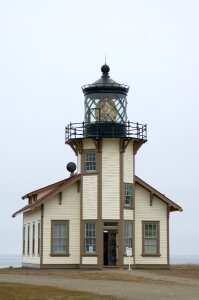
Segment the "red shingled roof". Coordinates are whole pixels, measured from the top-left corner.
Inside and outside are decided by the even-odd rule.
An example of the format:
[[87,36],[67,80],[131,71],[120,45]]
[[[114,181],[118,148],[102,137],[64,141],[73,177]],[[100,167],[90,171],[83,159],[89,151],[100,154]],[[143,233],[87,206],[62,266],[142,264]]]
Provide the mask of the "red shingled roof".
[[[51,196],[55,195],[64,187],[70,183],[71,184],[75,182],[80,178],[80,174],[77,174],[61,181],[57,182],[53,184],[40,189],[34,191],[29,193],[22,197],[22,199],[24,199],[29,197],[32,195],[46,190],[47,191],[45,195],[44,195],[40,198],[34,202],[25,206],[13,214],[12,217],[14,217],[20,213],[38,206],[46,200]],[[48,192],[49,188],[51,190]]]
[[[42,192],[46,190],[46,194],[34,202],[25,206],[13,214],[12,217],[14,217],[20,213],[38,206],[46,200],[51,196],[55,195],[64,187],[70,183],[71,184],[75,182],[79,179],[80,179],[80,174],[76,174],[76,175],[47,186],[31,192],[22,197],[22,199],[28,198],[37,193]],[[181,207],[151,186],[137,176],[135,176],[135,183],[137,183],[146,189],[154,195],[166,203],[170,206],[170,211],[183,211]]]
[[181,207],[171,200],[161,193],[144,181],[137,176],[135,176],[135,182],[137,183],[143,187],[157,197],[166,203],[170,206],[170,211],[178,211],[182,212],[184,210]]

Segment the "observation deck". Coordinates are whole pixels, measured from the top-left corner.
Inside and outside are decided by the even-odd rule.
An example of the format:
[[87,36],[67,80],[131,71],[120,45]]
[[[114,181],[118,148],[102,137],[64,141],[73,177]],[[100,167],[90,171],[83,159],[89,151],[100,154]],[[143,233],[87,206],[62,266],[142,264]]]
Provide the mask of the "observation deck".
[[143,124],[135,123],[129,121],[124,124],[112,122],[96,122],[92,123],[88,122],[76,123],[72,123],[68,124],[65,128],[65,142],[66,144],[75,139],[90,138],[130,138],[134,139],[138,141],[142,141],[143,143],[147,141],[147,125]]

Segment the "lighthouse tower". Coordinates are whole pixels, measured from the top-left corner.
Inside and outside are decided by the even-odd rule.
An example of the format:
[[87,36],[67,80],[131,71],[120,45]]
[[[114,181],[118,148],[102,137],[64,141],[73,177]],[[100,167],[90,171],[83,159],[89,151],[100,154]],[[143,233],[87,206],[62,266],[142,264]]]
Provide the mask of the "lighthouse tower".
[[[14,217],[23,212],[23,250],[22,263],[23,267],[40,268],[86,268],[117,267],[150,268],[169,268],[169,216],[172,211],[183,211],[181,207],[140,178],[135,175],[135,167],[134,158],[138,150],[147,139],[146,132],[146,125],[130,122],[127,117],[127,97],[129,86],[117,83],[109,77],[110,68],[106,64],[101,67],[102,77],[94,83],[82,86],[84,97],[84,121],[80,123],[70,123],[65,130],[65,141],[73,150],[77,158],[77,166],[74,162],[67,163],[67,168],[71,175],[67,178],[26,194],[21,198],[29,200],[27,204],[12,215]],[[77,168],[77,173],[73,173]]]
[[105,64],[101,67],[102,75],[100,79],[91,84],[84,85],[82,89],[84,96],[84,121],[81,123],[70,123],[66,128],[65,142],[72,148],[77,157],[77,172],[81,174],[80,197],[80,264],[104,266],[120,266],[128,263],[126,255],[126,248],[133,248],[134,216],[134,157],[138,150],[147,139],[146,132],[146,125],[130,122],[127,117],[127,96],[129,89],[128,85],[120,84],[110,78],[109,74],[110,68]]

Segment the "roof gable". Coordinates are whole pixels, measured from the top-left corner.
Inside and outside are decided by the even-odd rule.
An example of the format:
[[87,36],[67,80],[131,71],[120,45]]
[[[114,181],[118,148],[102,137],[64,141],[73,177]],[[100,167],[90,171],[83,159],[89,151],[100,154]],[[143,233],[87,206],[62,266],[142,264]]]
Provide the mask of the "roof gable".
[[49,192],[47,191],[52,190],[56,187],[61,185],[66,182],[69,178],[62,180],[49,185],[33,191],[26,194],[27,195],[22,196],[22,198],[23,200],[32,196],[33,195],[42,193],[40,194],[43,194],[45,192]]
[[[12,217],[14,217],[20,213],[34,208],[40,205],[45,201],[49,199],[49,197],[51,197],[59,193],[64,187],[68,185],[68,186],[74,183],[80,179],[80,174],[76,174],[78,175],[75,175],[66,179],[51,185],[35,191],[30,193],[25,196],[29,197],[27,195],[31,196],[32,195],[37,191],[37,192],[39,191],[40,192],[46,190],[47,192],[42,197],[38,199],[34,202],[25,206],[13,214]],[[53,185],[53,190],[52,188]]]
[[[80,180],[80,174],[76,174],[76,175],[52,184],[47,186],[31,192],[22,197],[22,199],[28,198],[32,196],[32,195],[39,194],[42,196],[38,197],[36,201],[25,206],[13,214],[12,217],[14,217],[19,214],[28,210],[30,210],[40,205],[51,197],[57,194],[66,186],[74,183],[79,180]],[[171,212],[172,211],[178,211],[182,212],[183,210],[181,207],[171,200],[154,188],[137,176],[135,176],[135,183],[139,184],[140,185],[158,198],[163,201],[169,206]]]
[[154,195],[158,198],[163,201],[170,207],[170,211],[178,211],[182,212],[184,210],[181,207],[171,200],[157,190],[141,179],[137,176],[135,176],[135,183],[139,184],[140,185]]

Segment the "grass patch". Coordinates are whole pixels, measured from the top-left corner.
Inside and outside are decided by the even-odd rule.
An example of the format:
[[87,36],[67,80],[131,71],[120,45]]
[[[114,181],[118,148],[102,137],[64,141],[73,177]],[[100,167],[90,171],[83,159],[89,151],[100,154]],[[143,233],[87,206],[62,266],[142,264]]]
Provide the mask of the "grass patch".
[[93,299],[98,300],[111,300],[115,299],[115,297],[109,296],[105,296],[97,295],[93,293],[74,291],[70,291],[54,287],[38,286],[31,285],[25,284],[3,283],[0,283],[0,300],[67,300],[89,300]]

